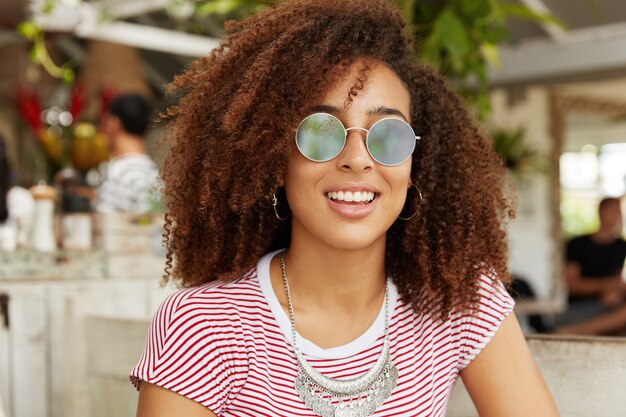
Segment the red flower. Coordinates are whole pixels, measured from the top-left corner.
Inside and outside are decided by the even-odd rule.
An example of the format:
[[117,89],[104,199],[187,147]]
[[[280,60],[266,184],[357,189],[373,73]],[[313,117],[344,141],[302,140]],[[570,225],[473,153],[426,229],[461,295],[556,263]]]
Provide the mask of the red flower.
[[29,126],[37,133],[42,128],[41,113],[41,107],[39,97],[32,91],[22,87],[18,87],[15,92],[14,100],[20,115]]
[[80,82],[76,82],[73,86],[71,90],[70,97],[70,104],[69,111],[74,121],[77,120],[78,115],[81,113],[84,107],[84,84]]

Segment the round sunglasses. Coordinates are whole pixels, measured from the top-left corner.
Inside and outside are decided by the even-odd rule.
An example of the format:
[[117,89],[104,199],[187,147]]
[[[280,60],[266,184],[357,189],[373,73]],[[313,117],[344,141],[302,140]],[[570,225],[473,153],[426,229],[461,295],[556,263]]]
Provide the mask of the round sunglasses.
[[381,165],[394,166],[401,164],[409,158],[415,149],[416,141],[420,139],[409,124],[401,119],[393,118],[384,118],[377,121],[368,129],[357,127],[346,128],[338,118],[328,113],[315,113],[306,117],[299,125],[296,131],[296,144],[300,152],[308,159],[315,162],[327,162],[338,156],[345,146],[348,132],[352,130],[361,130],[366,132],[366,147],[371,157]]

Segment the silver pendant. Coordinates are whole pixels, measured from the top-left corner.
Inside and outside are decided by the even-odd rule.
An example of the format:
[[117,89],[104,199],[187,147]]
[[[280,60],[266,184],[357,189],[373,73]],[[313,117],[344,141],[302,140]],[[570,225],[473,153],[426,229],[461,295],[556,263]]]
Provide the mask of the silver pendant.
[[363,389],[344,395],[339,396],[335,393],[321,387],[308,375],[301,368],[294,385],[301,399],[313,412],[322,417],[364,417],[371,416],[386,399],[390,397],[397,383],[398,373],[397,369],[388,359],[379,377],[371,384]]

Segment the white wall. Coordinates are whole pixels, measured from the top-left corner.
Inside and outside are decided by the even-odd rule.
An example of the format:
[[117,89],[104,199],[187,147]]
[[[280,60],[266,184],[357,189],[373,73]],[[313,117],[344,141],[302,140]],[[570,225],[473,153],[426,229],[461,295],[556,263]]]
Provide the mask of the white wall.
[[[522,183],[517,183],[517,217],[512,223],[509,229],[510,261],[510,269],[512,273],[518,274],[528,280],[540,299],[552,297],[555,272],[554,258],[557,247],[551,235],[550,193],[548,177],[544,174],[535,174]],[[512,129],[522,126],[526,129],[526,141],[544,154],[549,154],[552,141],[549,135],[549,93],[546,87],[530,87],[522,92],[521,99],[510,102],[507,91],[501,88],[494,90],[491,94],[493,109],[489,124],[496,127]]]

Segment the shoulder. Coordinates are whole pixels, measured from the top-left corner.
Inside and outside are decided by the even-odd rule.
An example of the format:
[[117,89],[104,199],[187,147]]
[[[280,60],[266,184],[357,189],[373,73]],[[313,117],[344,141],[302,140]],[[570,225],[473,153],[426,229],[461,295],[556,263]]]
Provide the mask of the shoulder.
[[477,303],[474,309],[457,312],[457,316],[476,319],[487,319],[491,317],[501,320],[513,310],[515,303],[513,299],[502,282],[497,276],[481,275],[477,281]]
[[245,349],[248,331],[252,327],[256,326],[262,311],[266,309],[256,279],[256,273],[254,269],[247,274],[230,282],[215,281],[199,286],[178,291],[168,296],[161,304],[152,318],[148,347],[154,351],[146,355],[163,363],[187,362],[192,363],[200,357],[222,361],[221,355],[227,352],[229,356],[242,354]]
[[115,177],[128,175],[130,173],[142,173],[145,175],[156,175],[158,171],[156,164],[146,155],[126,155],[111,160],[107,167],[107,175],[111,177]]
[[421,313],[412,312],[416,318],[415,331],[421,341],[425,337],[436,347],[432,351],[451,360],[458,370],[464,369],[482,350],[493,338],[503,322],[512,312],[514,308],[514,301],[499,278],[494,275],[481,275],[475,278],[475,284],[476,298],[472,306],[459,305],[453,308],[449,315],[441,317],[436,309],[428,307],[440,304],[440,297],[422,296]]
[[494,276],[481,275],[478,281],[478,294],[477,304],[473,310],[458,311],[453,314],[451,318],[454,327],[458,328],[462,347],[461,362],[461,369],[468,365],[493,338],[502,323],[513,311],[515,303],[500,279]]
[[200,403],[218,415],[237,394],[246,381],[248,372],[248,352],[254,345],[248,336],[251,332],[246,330],[247,323],[254,322],[254,312],[246,312],[247,308],[261,308],[258,285],[255,281],[257,271],[253,270],[236,280],[227,282],[215,281],[199,286],[178,291],[166,298],[155,313],[142,357],[131,372],[130,379],[137,387],[142,380],[177,393]]
[[475,295],[473,302],[468,305],[458,305],[452,308],[448,315],[441,316],[438,307],[442,302],[441,296],[422,296],[418,309],[426,313],[434,324],[445,325],[457,330],[457,334],[463,338],[465,332],[471,333],[479,328],[488,332],[497,329],[501,321],[513,311],[515,302],[502,282],[495,274],[491,275],[482,274],[476,278],[474,287]]
[[515,303],[512,297],[503,283],[494,272],[493,274],[481,274],[475,280],[472,290],[475,295],[473,303],[469,305],[456,305],[447,316],[440,320],[436,320],[440,312],[439,307],[442,302],[442,295],[433,296],[423,292],[418,303],[418,309],[427,313],[432,320],[437,321],[449,322],[454,325],[458,325],[461,322],[469,319],[478,317],[482,314],[491,312],[500,316],[506,315],[513,310]]
[[567,256],[569,260],[574,260],[578,258],[587,250],[593,245],[593,241],[591,240],[590,235],[583,235],[570,239],[567,243]]
[[237,279],[229,281],[214,281],[198,286],[177,291],[166,298],[159,309],[159,313],[164,314],[163,318],[169,322],[175,319],[187,319],[191,317],[201,318],[212,323],[219,323],[219,320],[226,318],[231,319],[240,314],[234,314],[248,308],[263,308],[265,304],[264,297],[259,286],[256,270],[255,268]]
[[615,245],[617,249],[616,251],[619,255],[621,257],[625,257],[626,259],[626,240],[620,238],[616,240],[616,245]]
[[569,240],[568,245],[573,246],[587,245],[591,242],[590,237],[590,235],[583,235],[571,239]]

